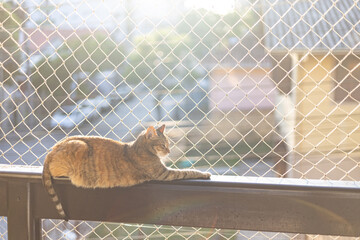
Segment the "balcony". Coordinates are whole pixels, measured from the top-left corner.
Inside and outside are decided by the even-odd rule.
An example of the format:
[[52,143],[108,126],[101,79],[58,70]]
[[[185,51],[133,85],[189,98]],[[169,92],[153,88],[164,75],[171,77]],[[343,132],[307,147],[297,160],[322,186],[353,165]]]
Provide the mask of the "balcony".
[[[360,237],[360,184],[356,182],[267,178],[219,176],[213,176],[211,180],[186,180],[170,182],[151,182],[128,188],[96,189],[84,189],[73,186],[68,179],[55,179],[54,184],[56,189],[71,220],[102,221],[107,222],[166,225],[243,230],[308,234],[334,235]],[[7,216],[8,234],[9,240],[28,239],[41,239],[41,219],[55,219],[59,218],[53,204],[44,189],[41,182],[41,167],[2,167],[0,171],[0,201],[5,204],[0,204],[0,215]]]

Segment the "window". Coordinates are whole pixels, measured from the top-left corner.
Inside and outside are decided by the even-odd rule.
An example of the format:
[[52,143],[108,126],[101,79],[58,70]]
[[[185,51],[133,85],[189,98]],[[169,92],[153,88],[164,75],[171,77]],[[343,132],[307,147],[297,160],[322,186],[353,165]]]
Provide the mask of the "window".
[[346,102],[352,102],[357,103],[360,99],[360,87],[359,83],[360,79],[360,62],[359,64],[360,57],[355,55],[350,55],[345,57],[339,61],[339,65],[335,71],[335,83],[334,100],[339,103]]

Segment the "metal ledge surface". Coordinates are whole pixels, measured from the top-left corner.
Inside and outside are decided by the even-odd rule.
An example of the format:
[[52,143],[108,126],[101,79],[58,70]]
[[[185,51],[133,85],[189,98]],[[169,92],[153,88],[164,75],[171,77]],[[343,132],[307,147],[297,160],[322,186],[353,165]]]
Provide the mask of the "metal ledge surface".
[[[360,236],[360,182],[308,180],[246,177],[214,176],[209,180],[185,180],[169,182],[151,182],[127,188],[95,189],[78,188],[72,185],[68,179],[55,179],[54,184],[67,213],[72,220],[82,220],[169,225],[214,228],[280,232],[310,234],[353,236]],[[0,203],[0,215],[7,216],[12,213],[11,206],[13,201],[22,201],[13,188],[21,187],[27,190],[28,194],[26,206],[31,207],[27,210],[34,219],[49,218],[54,219],[58,217],[54,207],[43,187],[41,181],[41,175],[42,167],[29,168],[23,167],[0,167]]]

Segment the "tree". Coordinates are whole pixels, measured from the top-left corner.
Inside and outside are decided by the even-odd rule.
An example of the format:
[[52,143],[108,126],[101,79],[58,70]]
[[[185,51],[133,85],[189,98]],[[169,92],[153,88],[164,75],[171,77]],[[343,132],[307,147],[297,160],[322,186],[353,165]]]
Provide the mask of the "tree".
[[199,61],[203,60],[210,53],[214,56],[223,56],[231,47],[232,42],[241,40],[246,33],[250,30],[253,31],[253,28],[257,25],[258,21],[259,15],[251,6],[244,3],[244,6],[239,6],[232,12],[230,12],[225,15],[218,14],[204,9],[194,9],[187,12],[181,22],[177,24],[175,29],[178,34],[185,35],[188,39],[189,44],[187,45],[189,49]]
[[[93,34],[89,33],[81,36],[75,35],[69,38],[53,53],[42,58],[33,68],[31,80],[35,88],[42,97],[53,103],[62,104],[67,100],[76,101],[87,97],[93,91],[95,83],[91,83],[92,77],[100,72],[115,69],[125,59],[121,49],[112,38],[105,33],[99,33]],[[85,79],[80,77],[81,73],[85,74]],[[46,107],[52,109],[50,102]],[[84,82],[86,79],[90,81]]]
[[150,88],[156,87],[160,90],[165,88],[168,90],[173,90],[180,86],[181,82],[190,82],[201,76],[201,72],[198,68],[196,59],[193,58],[189,50],[190,39],[185,35],[176,33],[173,29],[168,27],[155,30],[148,34],[139,36],[135,38],[135,48],[129,56],[129,66],[126,73],[130,82],[130,84],[135,85],[142,81]]
[[23,60],[22,55],[21,46],[19,43],[19,39],[21,30],[21,26],[24,22],[26,18],[26,14],[19,6],[19,5],[11,1],[6,1],[8,2],[0,3],[0,25],[2,26],[0,29],[0,59],[3,68],[1,69],[0,76],[2,82],[7,85],[13,84],[12,79],[16,79],[16,75],[21,74],[19,70],[21,64]]
[[149,34],[141,35],[135,38],[135,47],[129,57],[129,64],[125,74],[128,84],[135,86],[139,84],[144,85],[150,90],[154,99],[159,120],[163,118],[162,114],[161,103],[162,99],[167,95],[179,94],[184,93],[186,89],[190,89],[196,85],[197,79],[205,75],[205,73],[197,61],[191,53],[188,47],[190,43],[188,37],[182,34],[178,34],[171,27],[164,27],[160,29],[156,29]]

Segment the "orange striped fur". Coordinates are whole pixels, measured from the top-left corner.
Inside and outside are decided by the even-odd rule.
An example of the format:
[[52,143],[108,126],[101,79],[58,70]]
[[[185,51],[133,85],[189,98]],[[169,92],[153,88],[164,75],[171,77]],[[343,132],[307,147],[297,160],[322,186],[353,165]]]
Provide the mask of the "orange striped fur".
[[166,156],[170,152],[168,139],[164,133],[165,125],[157,129],[150,127],[133,142],[129,143],[124,143],[106,138],[101,137],[77,136],[67,138],[56,144],[48,154],[45,159],[43,171],[43,184],[52,199],[61,218],[67,220],[68,218],[56,193],[52,183],[52,177],[64,176],[69,177],[73,184],[80,187],[91,188],[106,188],[119,186],[126,187],[153,180],[168,181],[179,179],[199,178],[210,179],[210,173],[205,173],[195,170],[178,170],[167,168],[159,158]]

